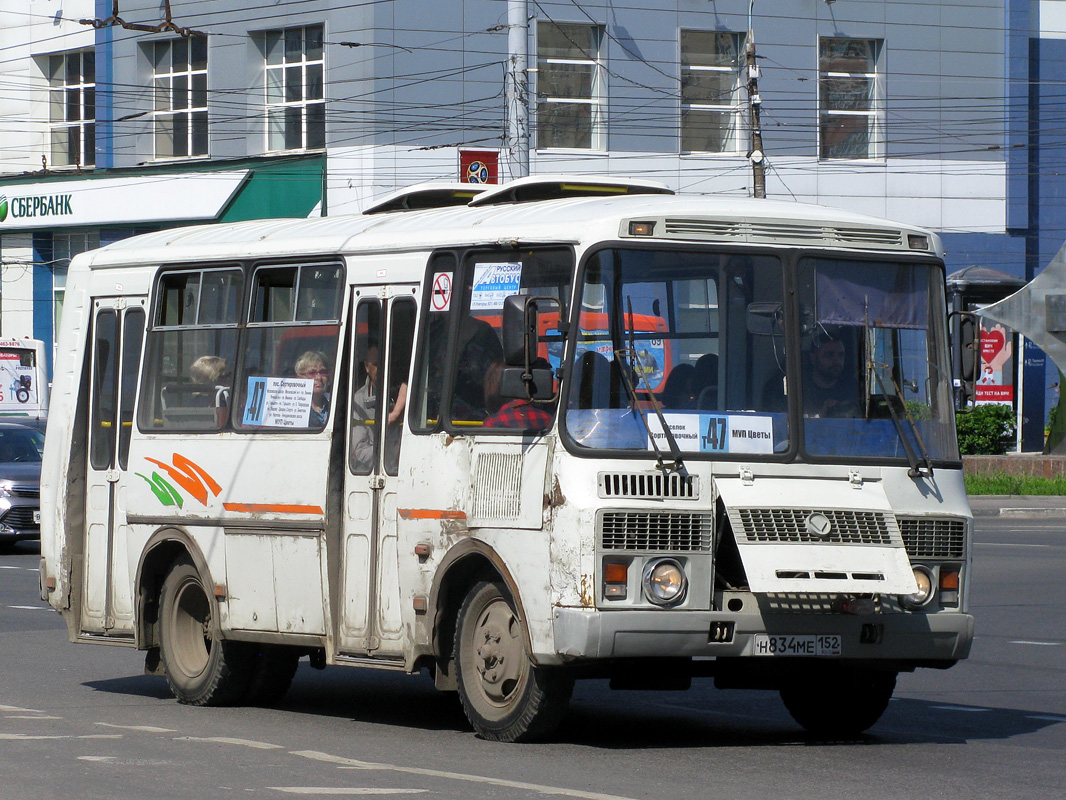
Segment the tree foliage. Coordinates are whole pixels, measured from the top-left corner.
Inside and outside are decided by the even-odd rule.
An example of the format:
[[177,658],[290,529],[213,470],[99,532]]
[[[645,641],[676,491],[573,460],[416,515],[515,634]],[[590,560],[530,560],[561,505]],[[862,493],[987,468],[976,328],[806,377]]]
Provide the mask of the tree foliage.
[[970,412],[958,414],[956,421],[959,448],[963,455],[999,455],[1005,453],[1015,434],[1015,414],[1011,405],[989,404],[976,406]]

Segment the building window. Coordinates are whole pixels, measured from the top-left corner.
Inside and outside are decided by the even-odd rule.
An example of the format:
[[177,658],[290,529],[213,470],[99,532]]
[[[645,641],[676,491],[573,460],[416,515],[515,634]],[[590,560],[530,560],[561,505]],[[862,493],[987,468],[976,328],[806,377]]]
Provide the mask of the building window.
[[739,136],[741,131],[740,72],[741,34],[728,32],[683,30],[680,35],[681,91],[681,150],[687,152],[735,152],[740,149]]
[[95,162],[95,55],[93,51],[79,51],[49,56],[48,63],[50,146],[50,162],[52,166],[92,166]]
[[201,35],[187,38],[157,42],[152,44],[152,56],[155,97],[154,114],[155,158],[167,158],[206,155],[208,151],[207,69],[207,39]]
[[882,155],[883,104],[882,100],[883,92],[877,66],[883,43],[879,40],[843,38],[821,38],[819,49],[819,63],[820,157],[825,159],[840,158],[876,158]]
[[324,92],[323,27],[319,25],[267,32],[265,39],[268,149],[273,151],[325,147],[325,109]]
[[565,148],[600,149],[604,146],[605,108],[604,71],[601,62],[602,29],[594,25],[559,23],[540,21],[537,26],[537,55],[538,61],[537,84],[537,147],[542,148]]

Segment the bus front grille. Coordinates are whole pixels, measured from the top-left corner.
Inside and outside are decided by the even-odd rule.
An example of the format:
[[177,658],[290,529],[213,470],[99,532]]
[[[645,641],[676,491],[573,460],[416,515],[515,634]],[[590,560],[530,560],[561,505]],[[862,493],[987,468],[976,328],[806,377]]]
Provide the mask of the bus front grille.
[[713,534],[713,515],[670,512],[605,512],[600,519],[600,548],[606,550],[682,552],[707,552],[711,549]]
[[642,473],[620,472],[615,473],[603,472],[598,475],[599,497],[607,498],[657,499],[661,498],[680,499],[699,499],[699,481],[697,476],[674,473],[650,472]]
[[900,517],[898,523],[908,556],[915,558],[965,558],[966,525],[964,520],[947,518],[912,518]]
[[[741,508],[736,512],[739,523],[737,534],[749,542],[789,543],[819,543],[873,545],[891,545],[897,543],[885,514],[880,512],[849,510],[838,510]],[[830,528],[827,534],[819,535],[808,527],[807,520],[814,514],[821,514],[829,520]]]

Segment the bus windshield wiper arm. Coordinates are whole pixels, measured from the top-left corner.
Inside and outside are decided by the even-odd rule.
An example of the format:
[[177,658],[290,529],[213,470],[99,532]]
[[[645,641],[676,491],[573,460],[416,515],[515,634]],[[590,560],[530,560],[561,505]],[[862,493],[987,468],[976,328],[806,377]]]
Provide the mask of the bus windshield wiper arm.
[[[614,351],[616,360],[621,357],[625,368],[620,370],[622,381],[626,388],[632,408],[642,420],[656,454],[658,468],[664,472],[680,472],[684,467],[679,446],[663,415],[661,407],[648,382],[646,373],[633,365],[639,363],[633,335],[633,317],[631,300],[629,300],[628,314],[630,319],[629,348],[619,348]],[[666,462],[650,426],[646,413],[640,406],[636,388],[632,381],[630,370],[638,371],[643,381],[644,386],[667,442],[670,452],[671,462]]]
[[[932,476],[933,472],[929,457],[915,422],[904,405],[904,413],[908,422],[915,440],[921,450],[921,457],[916,453],[913,446],[907,437],[903,425],[902,416],[894,404],[893,397],[888,394],[884,380],[880,374],[880,369],[887,369],[885,365],[874,364],[871,360],[867,365],[874,375],[882,394],[902,445],[910,467],[907,474],[913,478],[925,475]],[[897,393],[893,396],[902,400],[902,394],[893,377],[892,382]]]

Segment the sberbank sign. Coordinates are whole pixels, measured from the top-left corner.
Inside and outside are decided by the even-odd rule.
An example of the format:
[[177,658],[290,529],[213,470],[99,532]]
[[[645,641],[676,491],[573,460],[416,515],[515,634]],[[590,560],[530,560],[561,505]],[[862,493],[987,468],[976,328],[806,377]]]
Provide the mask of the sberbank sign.
[[71,204],[72,193],[64,194],[40,195],[25,197],[16,197],[9,199],[5,195],[0,195],[0,223],[6,221],[9,216],[13,219],[69,216],[74,214]]

